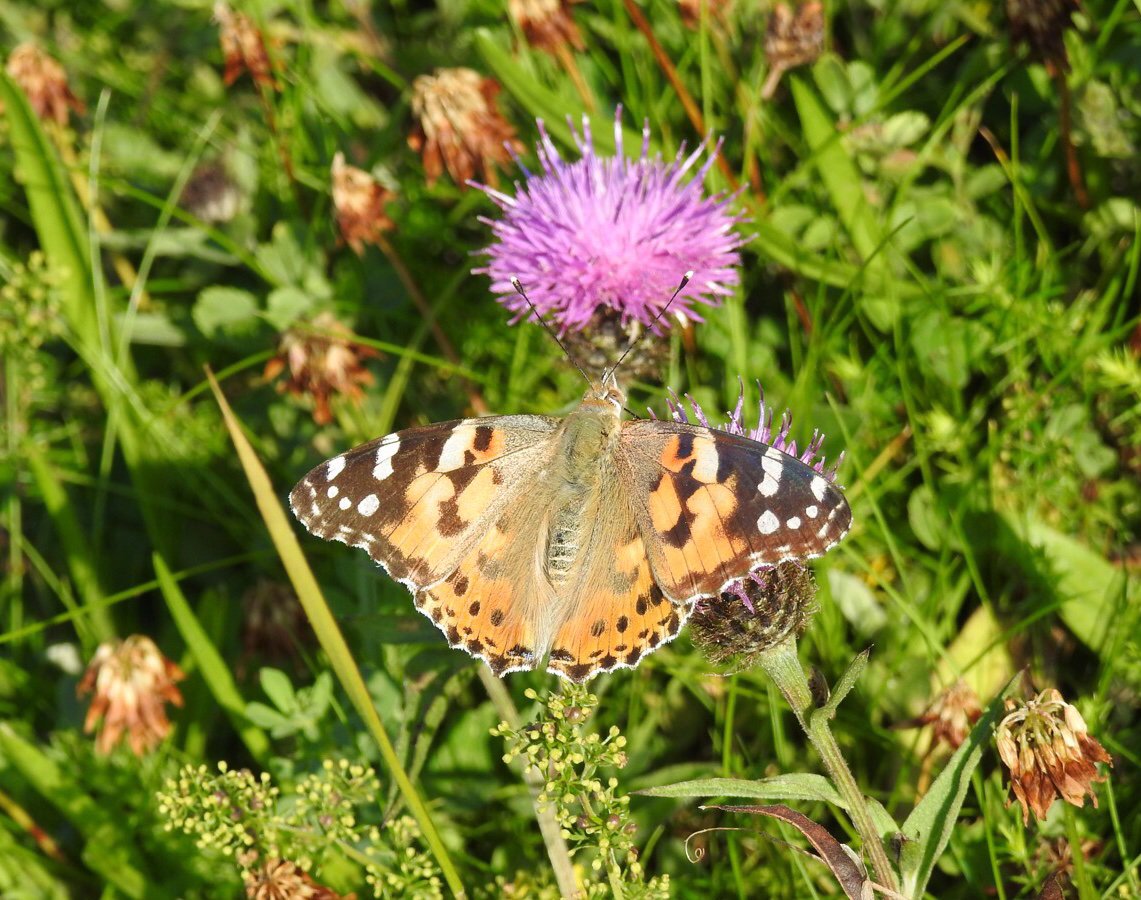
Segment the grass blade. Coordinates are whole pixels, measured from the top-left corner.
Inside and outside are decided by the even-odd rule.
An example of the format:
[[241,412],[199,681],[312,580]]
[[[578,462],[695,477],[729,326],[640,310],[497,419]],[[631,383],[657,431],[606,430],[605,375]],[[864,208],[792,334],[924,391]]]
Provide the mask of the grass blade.
[[405,772],[371,699],[363,678],[298,543],[292,526],[283,509],[266,471],[242,431],[239,423],[211,372],[207,371],[207,376],[263,519],[296,593],[340,683],[374,738],[391,775],[418,824],[451,889],[456,896],[464,896],[464,890],[457,872],[423,801]]

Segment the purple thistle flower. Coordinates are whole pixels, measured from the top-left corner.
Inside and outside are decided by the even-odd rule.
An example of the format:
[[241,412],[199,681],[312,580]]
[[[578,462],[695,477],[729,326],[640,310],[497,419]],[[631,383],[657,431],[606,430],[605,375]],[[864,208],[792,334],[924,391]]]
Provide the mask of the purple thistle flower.
[[697,165],[708,150],[708,140],[687,156],[684,145],[670,163],[649,154],[650,130],[645,124],[641,156],[631,161],[623,152],[620,107],[614,125],[617,153],[613,158],[596,156],[588,121],[584,116],[581,135],[574,136],[582,157],[573,163],[563,160],[540,120],[537,150],[542,173],[531,173],[519,162],[525,176],[514,197],[484,185],[477,185],[504,211],[500,220],[480,219],[490,226],[496,239],[486,250],[487,264],[472,271],[489,275],[500,302],[517,313],[527,313],[527,305],[511,286],[512,275],[520,278],[538,312],[551,315],[561,330],[582,330],[598,310],[615,312],[623,323],[634,319],[648,326],[689,269],[696,273],[671,306],[671,311],[698,320],[693,303],[717,306],[737,282],[742,240],[732,227],[743,218],[730,210],[728,195],[705,196],[701,184],[717,153],[716,147]]

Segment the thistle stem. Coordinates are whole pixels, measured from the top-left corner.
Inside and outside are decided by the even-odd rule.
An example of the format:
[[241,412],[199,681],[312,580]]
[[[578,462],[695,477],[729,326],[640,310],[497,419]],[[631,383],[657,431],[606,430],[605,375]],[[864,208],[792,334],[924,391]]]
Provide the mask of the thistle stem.
[[898,880],[873,820],[865,798],[848,766],[824,716],[813,716],[814,706],[808,681],[797,656],[795,639],[790,637],[761,655],[760,664],[774,681],[793,711],[801,727],[817,751],[834,785],[846,804],[846,809],[855,828],[860,835],[876,881],[881,885],[893,891],[898,890]]

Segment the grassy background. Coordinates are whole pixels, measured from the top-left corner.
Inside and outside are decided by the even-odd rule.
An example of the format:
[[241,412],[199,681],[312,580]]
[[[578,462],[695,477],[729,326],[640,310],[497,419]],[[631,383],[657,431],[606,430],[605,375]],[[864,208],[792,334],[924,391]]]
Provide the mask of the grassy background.
[[[319,459],[395,428],[471,414],[462,371],[494,412],[560,413],[582,393],[578,376],[537,328],[509,325],[470,256],[488,242],[486,197],[443,178],[430,188],[408,143],[411,80],[436,66],[469,65],[501,82],[500,107],[529,148],[539,115],[572,156],[565,118],[592,109],[600,145],[618,102],[631,129],[647,118],[665,155],[702,137],[622,2],[585,3],[573,9],[586,49],[573,55],[585,94],[556,58],[528,46],[497,3],[248,5],[279,68],[280,91],[259,91],[247,77],[225,88],[217,27],[205,2],[0,4],[5,46],[34,38],[62,61],[85,108],[66,131],[41,128],[7,83],[0,164],[4,433],[0,446],[0,885],[5,895],[233,896],[239,881],[218,877],[219,860],[162,826],[154,794],[180,764],[217,761],[269,770],[286,786],[337,755],[374,762],[387,792],[391,778],[364,721],[340,692],[282,693],[270,666],[298,689],[314,687],[332,664],[299,622],[281,651],[244,641],[253,593],[270,592],[272,609],[291,609],[291,587],[202,371],[212,366],[279,498]],[[924,733],[892,727],[922,712],[939,689],[962,673],[987,701],[1019,669],[1074,701],[1117,762],[1098,809],[1055,809],[1048,822],[1023,828],[992,754],[985,756],[929,890],[938,897],[1033,896],[1061,856],[1086,854],[1074,877],[1083,898],[1138,890],[1137,696],[1141,666],[1135,571],[1141,504],[1141,334],[1138,330],[1141,14],[1131,0],[1090,0],[1066,36],[1072,141],[1089,201],[1084,209],[1066,169],[1062,82],[1010,40],[1001,9],[982,3],[828,4],[828,52],[762,102],[764,8],[737,2],[689,30],[670,1],[642,7],[728,164],[708,174],[710,191],[743,184],[737,203],[749,216],[740,290],[696,329],[693,349],[672,342],[669,385],[718,410],[733,404],[739,379],[763,381],[769,403],[796,410],[796,437],[823,428],[856,514],[854,533],[817,568],[823,596],[800,655],[832,681],[871,643],[871,662],[833,726],[863,789],[902,818],[942,761],[927,759]],[[377,710],[469,891],[527,870],[542,883],[547,859],[522,782],[489,730],[502,717],[468,659],[452,651],[361,553],[307,539],[301,543]],[[819,768],[776,691],[759,671],[717,678],[684,636],[634,670],[598,679],[597,732],[617,724],[629,740],[622,792],[708,775],[750,778]],[[676,896],[805,896],[838,892],[822,867],[755,833],[773,825],[697,809],[692,801],[632,798],[646,871],[671,874]],[[172,740],[151,757],[95,757],[75,692],[80,669],[104,639],[146,633],[189,673]],[[308,404],[261,375],[286,328],[331,309],[381,355],[366,364],[377,380],[360,404],[334,402],[335,423],[317,427]],[[391,252],[357,255],[337,241],[328,172],[338,149],[393,188]],[[178,205],[184,184],[204,161],[223,165],[241,202],[235,218],[209,227]],[[535,710],[523,689],[554,690],[550,676],[511,676],[505,684],[526,717]],[[426,300],[459,358],[452,364],[410,296],[410,283]],[[696,829],[731,823],[744,832],[707,834],[701,863],[687,860],[683,840]],[[662,407],[662,385],[633,384],[631,405]],[[823,803],[801,807],[845,839],[844,824]],[[330,866],[337,888],[362,890],[351,868]]]

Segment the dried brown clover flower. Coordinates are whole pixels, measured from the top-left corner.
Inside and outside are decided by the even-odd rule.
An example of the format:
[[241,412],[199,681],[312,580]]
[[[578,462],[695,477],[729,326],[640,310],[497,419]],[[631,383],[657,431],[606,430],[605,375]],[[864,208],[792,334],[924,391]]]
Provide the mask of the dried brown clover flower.
[[1112,764],[1112,759],[1096,739],[1089,735],[1086,724],[1077,709],[1065,701],[1056,689],[1050,688],[1019,706],[1007,700],[1009,714],[999,723],[995,738],[1000,757],[1010,772],[1010,788],[1022,808],[1024,825],[1028,823],[1031,811],[1039,821],[1044,819],[1054,800],[1059,796],[1068,803],[1080,807],[1084,805],[1084,797],[1088,793],[1096,807],[1098,801],[1091,785],[1106,778],[1098,774],[1096,763]]
[[166,714],[165,703],[182,706],[182,695],[174,683],[185,678],[180,668],[164,656],[151,639],[142,635],[133,635],[120,642],[107,642],[99,646],[78,686],[79,696],[94,692],[84,725],[84,731],[90,734],[103,720],[95,745],[97,753],[108,754],[125,734],[135,756],[142,756],[158,745],[169,733],[171,726]]
[[25,94],[34,113],[42,121],[51,121],[62,127],[67,124],[70,110],[82,115],[85,107],[70,89],[66,73],[62,65],[32,42],[25,42],[13,49],[8,58],[6,71]]
[[264,35],[255,22],[246,14],[232,10],[228,4],[220,0],[214,5],[214,17],[219,25],[219,37],[225,63],[224,82],[227,87],[231,85],[247,71],[257,87],[277,91],[280,86],[274,74],[274,64],[270,57]]
[[960,679],[941,692],[924,714],[905,723],[901,727],[918,727],[926,725],[933,725],[931,748],[945,742],[951,749],[957,749],[966,739],[973,725],[981,717],[982,711],[979,699],[976,693],[965,680]]
[[766,100],[772,97],[784,73],[792,69],[815,61],[820,55],[824,48],[825,25],[823,4],[814,0],[797,6],[795,13],[787,4],[779,3],[774,7],[767,23],[763,47],[770,70],[761,91],[761,97]]
[[290,329],[281,338],[278,354],[268,362],[263,376],[272,380],[288,368],[289,378],[280,389],[298,397],[309,396],[314,402],[313,419],[319,425],[329,424],[333,419],[329,401],[334,394],[344,395],[355,402],[362,397],[361,386],[373,384],[373,377],[363,364],[364,359],[378,355],[376,351],[351,340],[352,332],[329,312],[322,312],[307,325]]
[[580,0],[508,0],[508,9],[512,19],[516,22],[531,45],[553,55],[568,45],[579,51],[584,49],[583,39],[570,14],[571,2],[580,2]]
[[1052,76],[1069,70],[1069,62],[1064,40],[1064,30],[1073,27],[1072,16],[1080,10],[1079,0],[1006,0],[1005,7],[1012,40],[1016,43],[1024,41],[1029,45],[1032,56],[1044,64]]
[[[247,872],[244,879],[245,894],[248,900],[342,900],[342,896],[329,888],[318,884],[296,864],[287,860],[277,859],[270,859],[262,865]],[[344,900],[356,895],[351,893]]]
[[411,106],[416,120],[408,141],[411,148],[421,154],[428,184],[433,184],[445,169],[458,185],[463,186],[479,172],[487,183],[496,184],[495,166],[510,161],[511,155],[507,145],[519,147],[514,128],[499,112],[495,101],[500,87],[495,81],[467,68],[438,69],[431,75],[421,75],[413,82]]
[[363,253],[365,244],[377,244],[381,234],[395,227],[385,210],[386,205],[394,199],[395,194],[383,186],[369,172],[346,163],[343,153],[338,152],[334,157],[332,167],[332,198],[338,227],[345,242],[359,255]]

